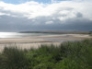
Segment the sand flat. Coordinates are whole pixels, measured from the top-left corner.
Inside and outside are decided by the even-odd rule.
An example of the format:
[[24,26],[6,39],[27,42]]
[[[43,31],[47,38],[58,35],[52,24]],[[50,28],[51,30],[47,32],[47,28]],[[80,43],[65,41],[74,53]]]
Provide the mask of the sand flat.
[[89,38],[92,38],[92,37],[88,35],[78,34],[62,34],[64,35],[60,34],[62,35],[58,34],[60,35],[49,35],[35,36],[26,37],[18,38],[0,38],[0,50],[1,52],[4,48],[5,47],[12,47],[10,46],[14,47],[15,46],[21,49],[28,49],[33,48],[37,48],[42,44],[51,44],[58,45],[63,42],[66,41],[72,41],[77,40],[81,40]]

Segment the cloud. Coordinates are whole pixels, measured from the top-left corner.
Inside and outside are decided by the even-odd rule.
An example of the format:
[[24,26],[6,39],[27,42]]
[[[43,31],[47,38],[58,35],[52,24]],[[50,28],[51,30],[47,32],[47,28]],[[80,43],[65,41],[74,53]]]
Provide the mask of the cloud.
[[56,11],[62,12],[63,11],[62,15],[63,13],[66,14],[64,13],[69,13],[70,12],[71,14],[71,10],[65,10],[66,8],[70,9],[74,9],[75,12],[79,12],[83,14],[85,18],[86,17],[91,19],[92,17],[90,14],[92,14],[92,11],[90,6],[92,6],[92,4],[89,2],[82,2],[78,3],[80,2],[69,1],[65,1],[57,3],[45,4],[39,3],[34,1],[30,1],[28,2],[16,5],[12,4],[8,4],[3,2],[0,2],[0,8],[1,10],[10,12],[11,13],[24,15],[22,16],[27,17],[31,19],[31,18],[35,18],[41,16],[51,16],[56,13],[58,12]]
[[81,29],[82,30],[84,29],[89,30],[87,29],[91,30],[92,24],[92,12],[91,8],[92,4],[91,4],[92,2],[90,1],[84,1],[86,0],[82,1],[83,0],[79,1],[81,2],[73,0],[68,1],[70,0],[63,1],[57,0],[51,0],[53,1],[57,1],[55,2],[54,2],[46,4],[37,2],[32,0],[33,1],[28,1],[24,3],[18,4],[15,5],[15,4],[6,3],[2,1],[0,1],[0,30],[3,31],[1,30],[11,31],[28,30],[41,30],[45,29],[44,30],[48,29],[49,31],[49,29],[56,30],[54,29],[61,30],[59,29],[64,30],[77,30]]
[[[89,14],[92,14],[92,11],[90,6],[92,6],[92,4],[89,2],[84,2],[86,1],[82,2],[69,1],[65,1],[57,3],[46,4],[40,3],[34,1],[30,1],[28,2],[16,5],[12,4],[8,4],[3,2],[0,2],[0,9],[4,11],[8,11],[13,13],[16,14],[14,13],[19,14],[20,14],[26,17],[31,18],[35,18],[41,16],[51,16],[57,12],[58,10],[62,12],[63,11],[67,8],[71,8],[78,12],[82,13],[84,16],[85,17],[90,18],[91,20],[92,16]],[[70,11],[71,13],[71,10]]]

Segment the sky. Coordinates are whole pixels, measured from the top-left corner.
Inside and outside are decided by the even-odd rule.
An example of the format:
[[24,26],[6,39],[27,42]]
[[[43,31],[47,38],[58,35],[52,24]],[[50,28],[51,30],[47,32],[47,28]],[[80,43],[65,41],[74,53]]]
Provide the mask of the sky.
[[40,31],[44,30],[48,31],[46,30],[63,31],[92,31],[92,0],[0,0],[0,31],[9,31],[7,32],[14,31]]

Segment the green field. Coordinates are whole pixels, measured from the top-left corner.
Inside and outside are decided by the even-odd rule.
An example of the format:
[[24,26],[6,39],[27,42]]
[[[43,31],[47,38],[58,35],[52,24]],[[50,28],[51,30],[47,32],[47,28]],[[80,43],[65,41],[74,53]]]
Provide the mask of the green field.
[[36,49],[25,50],[21,50],[15,47],[16,48],[9,47],[11,48],[7,48],[7,46],[1,54],[0,52],[0,69],[92,69],[92,39],[87,39],[87,40],[72,42],[68,42],[62,43],[62,44],[58,46],[50,45],[42,45],[40,48]]

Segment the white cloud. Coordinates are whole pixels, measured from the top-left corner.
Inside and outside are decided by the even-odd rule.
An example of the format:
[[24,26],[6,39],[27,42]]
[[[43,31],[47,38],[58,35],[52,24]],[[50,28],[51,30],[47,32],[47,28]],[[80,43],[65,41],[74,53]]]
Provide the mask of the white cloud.
[[5,15],[11,15],[9,14],[8,14],[0,12],[0,16]]
[[46,24],[53,24],[53,21],[47,21]]
[[[64,20],[68,19],[69,18],[73,18],[77,16],[75,15],[79,12],[82,13],[84,18],[91,19],[92,21],[92,15],[91,17],[92,13],[91,6],[92,6],[92,2],[87,1],[83,0],[85,1],[80,0],[83,2],[76,2],[76,0],[70,1],[68,1],[54,2],[57,1],[59,0],[52,0],[53,2],[54,3],[49,4],[45,4],[36,2],[35,1],[31,1],[24,3],[15,5],[13,4],[4,3],[3,1],[0,1],[0,10],[4,11],[8,11],[8,13],[6,12],[7,13],[3,12],[6,14],[11,14],[11,16],[15,14],[17,15],[15,16],[21,16],[19,15],[26,17],[30,19],[35,19],[36,17],[47,16],[51,17],[55,19],[55,15],[56,17],[57,18],[61,20],[61,21]],[[65,15],[67,16],[64,16]]]

